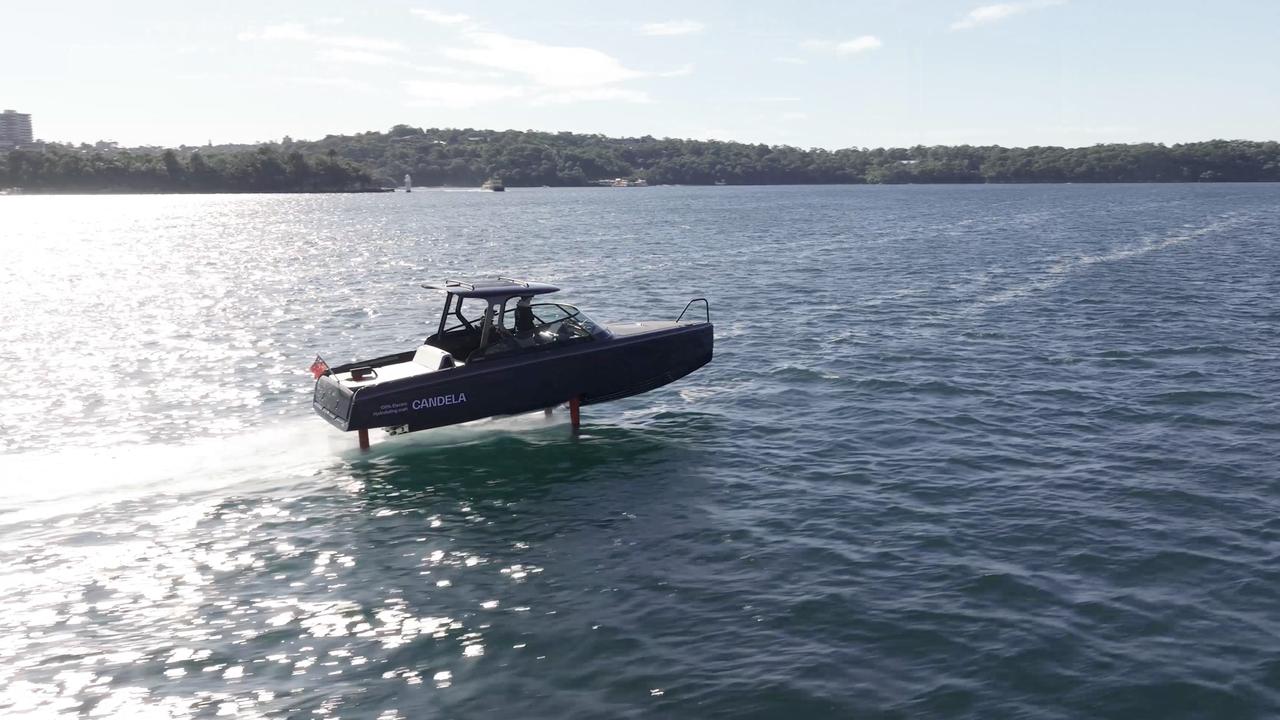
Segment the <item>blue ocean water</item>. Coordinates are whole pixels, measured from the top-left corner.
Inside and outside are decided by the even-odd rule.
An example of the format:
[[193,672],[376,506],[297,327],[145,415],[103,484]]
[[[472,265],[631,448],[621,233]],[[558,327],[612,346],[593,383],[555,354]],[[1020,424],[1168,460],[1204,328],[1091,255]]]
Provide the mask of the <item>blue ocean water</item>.
[[[0,419],[0,710],[5,717],[474,717],[1259,718],[1280,716],[1280,187],[1265,185],[563,189],[344,196],[0,197],[0,364],[9,376]],[[440,276],[500,273],[553,282],[599,322],[674,318],[690,296],[708,296],[717,330],[716,360],[682,382],[633,399],[585,408],[582,435],[539,414],[380,440],[369,453],[310,413],[308,365],[318,351],[332,363],[413,347],[431,330],[440,301],[417,286]]]

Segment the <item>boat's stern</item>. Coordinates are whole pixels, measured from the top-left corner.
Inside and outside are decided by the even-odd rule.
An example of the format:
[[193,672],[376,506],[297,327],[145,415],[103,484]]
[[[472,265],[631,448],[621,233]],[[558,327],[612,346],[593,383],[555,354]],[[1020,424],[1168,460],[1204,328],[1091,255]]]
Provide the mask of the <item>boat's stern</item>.
[[346,387],[336,379],[332,373],[326,373],[316,380],[313,396],[313,407],[316,413],[339,429],[344,431],[349,430],[354,398],[354,391]]

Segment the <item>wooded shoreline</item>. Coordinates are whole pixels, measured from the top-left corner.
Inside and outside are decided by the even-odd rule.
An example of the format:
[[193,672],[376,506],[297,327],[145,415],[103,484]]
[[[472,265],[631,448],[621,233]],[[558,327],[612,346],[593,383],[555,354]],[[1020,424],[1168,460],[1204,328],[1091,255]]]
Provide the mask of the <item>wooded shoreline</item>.
[[651,185],[745,185],[1250,182],[1280,182],[1280,142],[1221,140],[1182,144],[1114,144],[1083,147],[917,146],[909,148],[849,148],[838,150],[714,141],[610,137],[583,134],[459,129],[421,129],[398,124],[389,131],[327,136],[318,141],[283,141],[258,145],[118,148],[106,143],[82,145],[47,144],[0,153],[0,188],[13,187],[36,193],[371,192],[400,185],[405,173],[422,187],[474,187],[494,176],[510,187],[587,186],[615,178],[644,180]]

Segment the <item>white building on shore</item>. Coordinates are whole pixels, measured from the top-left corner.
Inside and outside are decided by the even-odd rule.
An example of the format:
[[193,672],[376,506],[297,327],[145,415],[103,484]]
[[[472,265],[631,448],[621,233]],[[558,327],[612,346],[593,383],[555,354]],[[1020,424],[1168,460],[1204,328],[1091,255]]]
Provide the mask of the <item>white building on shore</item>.
[[33,134],[30,114],[20,113],[7,109],[0,113],[0,150],[33,143]]

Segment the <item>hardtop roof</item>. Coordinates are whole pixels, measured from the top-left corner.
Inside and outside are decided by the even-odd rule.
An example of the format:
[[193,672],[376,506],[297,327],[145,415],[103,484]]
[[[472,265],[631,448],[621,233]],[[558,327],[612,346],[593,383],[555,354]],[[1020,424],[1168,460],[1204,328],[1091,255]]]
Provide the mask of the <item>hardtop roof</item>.
[[463,297],[486,298],[536,295],[557,292],[560,288],[544,283],[530,282],[499,276],[500,277],[469,280],[447,278],[442,283],[422,284],[423,288],[441,291]]

